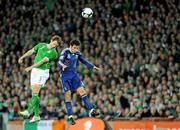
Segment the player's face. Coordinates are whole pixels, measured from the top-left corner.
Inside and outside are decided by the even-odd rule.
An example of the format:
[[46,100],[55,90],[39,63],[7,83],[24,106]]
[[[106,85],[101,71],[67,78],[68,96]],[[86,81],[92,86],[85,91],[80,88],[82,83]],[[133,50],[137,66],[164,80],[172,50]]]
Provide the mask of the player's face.
[[55,39],[55,41],[51,41],[51,45],[53,49],[54,48],[58,47],[58,43]]
[[70,50],[72,53],[76,53],[79,49],[79,46],[75,45],[71,46],[70,45]]

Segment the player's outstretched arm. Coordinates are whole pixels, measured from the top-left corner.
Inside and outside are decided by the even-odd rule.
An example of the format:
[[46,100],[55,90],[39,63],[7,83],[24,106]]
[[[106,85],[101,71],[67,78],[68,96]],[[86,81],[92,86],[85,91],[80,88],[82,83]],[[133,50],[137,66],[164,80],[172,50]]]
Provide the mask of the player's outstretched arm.
[[81,53],[79,53],[79,57],[78,58],[81,62],[82,63],[87,66],[88,69],[93,69],[94,67],[94,65],[84,58]]
[[18,63],[21,64],[22,64],[24,58],[31,56],[34,52],[32,48],[31,50],[28,51],[23,55],[19,58]]
[[29,67],[25,68],[25,71],[28,72],[33,68],[37,67],[45,63],[46,62],[48,62],[50,60],[46,57],[45,56],[42,60],[34,64]]
[[79,60],[84,64],[90,69],[94,69],[100,71],[102,71],[102,69],[92,64],[87,60],[80,54],[79,56]]

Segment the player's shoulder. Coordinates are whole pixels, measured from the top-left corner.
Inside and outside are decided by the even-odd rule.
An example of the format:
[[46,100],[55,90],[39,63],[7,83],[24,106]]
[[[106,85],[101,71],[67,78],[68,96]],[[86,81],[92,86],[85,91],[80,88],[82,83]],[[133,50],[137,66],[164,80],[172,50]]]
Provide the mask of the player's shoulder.
[[37,43],[33,48],[33,51],[36,52],[40,49],[46,46],[47,44],[43,42],[41,42]]
[[61,55],[65,54],[70,53],[70,49],[68,48],[66,48],[62,50]]
[[42,45],[46,45],[48,44],[44,42],[40,42],[37,44]]
[[76,55],[82,55],[80,51],[78,51],[77,50]]
[[48,44],[44,42],[40,42],[36,44],[36,45],[40,47],[45,46]]

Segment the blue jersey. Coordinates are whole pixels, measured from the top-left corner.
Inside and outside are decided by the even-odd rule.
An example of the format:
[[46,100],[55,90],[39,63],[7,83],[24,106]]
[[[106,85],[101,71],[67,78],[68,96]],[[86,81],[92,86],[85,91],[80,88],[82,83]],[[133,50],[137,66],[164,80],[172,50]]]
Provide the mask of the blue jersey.
[[[75,53],[71,53],[69,49],[70,48],[67,48],[63,50],[59,58],[58,64],[61,70],[60,72],[61,80],[62,85],[65,92],[71,90],[75,90],[79,87],[84,85],[83,84],[81,80],[80,79],[79,75],[77,73],[76,69],[78,60],[83,63],[83,64],[87,66],[87,68],[92,69],[93,69],[94,65],[87,61],[82,55],[79,51]],[[62,64],[66,65],[67,66],[64,70],[63,72],[62,68]]]
[[61,71],[61,73],[65,73],[68,72],[68,73],[70,72],[75,73],[76,71],[77,64],[78,60],[83,63],[83,64],[87,66],[88,69],[93,69],[94,65],[87,61],[82,55],[79,51],[75,53],[71,53],[69,49],[70,48],[67,48],[63,50],[59,58],[59,59],[58,63],[60,68],[62,68],[62,64],[66,65],[68,67],[63,71]]

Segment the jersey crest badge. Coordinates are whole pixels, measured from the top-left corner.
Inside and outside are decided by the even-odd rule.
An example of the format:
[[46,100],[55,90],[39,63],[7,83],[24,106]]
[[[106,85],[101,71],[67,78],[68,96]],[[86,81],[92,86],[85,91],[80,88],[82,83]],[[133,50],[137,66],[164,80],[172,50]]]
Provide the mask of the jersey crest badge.
[[78,57],[78,55],[75,55],[76,60]]
[[69,60],[71,58],[70,54],[68,54],[67,57]]

